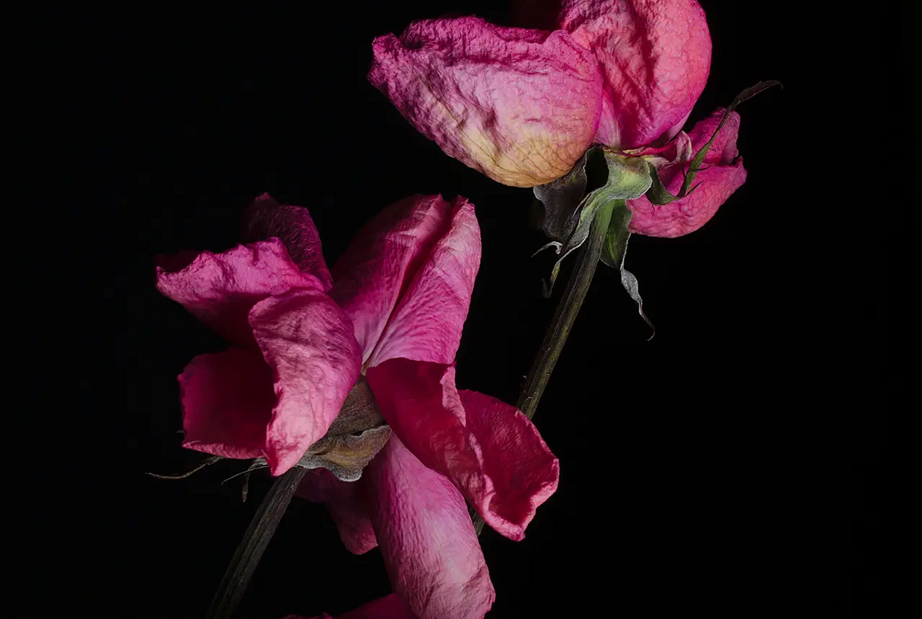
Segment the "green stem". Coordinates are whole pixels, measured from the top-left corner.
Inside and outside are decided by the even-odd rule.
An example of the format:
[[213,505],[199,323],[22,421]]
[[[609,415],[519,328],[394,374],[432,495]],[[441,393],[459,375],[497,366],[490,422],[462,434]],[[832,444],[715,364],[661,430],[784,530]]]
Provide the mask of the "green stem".
[[[588,291],[599,262],[614,207],[618,201],[611,201],[598,206],[587,240],[579,251],[576,264],[541,345],[526,378],[517,403],[518,408],[530,419],[533,417],[549,379]],[[483,529],[484,521],[478,514],[473,515],[475,531],[479,536]]]
[[254,515],[249,526],[235,552],[214,597],[206,619],[226,619],[231,617],[243,596],[259,562],[307,469],[295,466],[276,479]]

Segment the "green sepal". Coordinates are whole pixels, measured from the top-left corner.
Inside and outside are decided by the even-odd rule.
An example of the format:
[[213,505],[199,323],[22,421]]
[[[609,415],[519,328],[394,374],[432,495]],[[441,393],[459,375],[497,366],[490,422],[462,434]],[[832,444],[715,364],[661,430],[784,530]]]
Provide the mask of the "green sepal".
[[639,291],[639,284],[637,278],[624,267],[628,242],[630,237],[629,226],[632,214],[623,199],[615,203],[608,230],[604,239],[601,257],[601,261],[608,266],[619,270],[622,285],[637,305],[639,314],[652,330],[649,340],[655,335],[655,327],[643,310],[643,301]]
[[563,243],[555,241],[541,249],[553,246],[558,254],[562,254],[553,267],[549,281],[544,287],[544,297],[550,297],[563,260],[586,241],[594,218],[598,208],[609,205],[613,208],[623,207],[626,211],[625,200],[634,199],[643,195],[650,187],[652,180],[647,168],[646,162],[639,158],[619,155],[614,152],[605,150],[604,156],[608,171],[607,179],[605,185],[587,195],[574,212],[578,216],[573,224],[568,224],[569,235]]

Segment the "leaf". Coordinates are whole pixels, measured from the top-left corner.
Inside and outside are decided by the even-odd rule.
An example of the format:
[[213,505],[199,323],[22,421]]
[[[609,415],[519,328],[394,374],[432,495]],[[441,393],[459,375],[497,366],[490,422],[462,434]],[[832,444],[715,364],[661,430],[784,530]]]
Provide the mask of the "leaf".
[[581,207],[585,193],[587,184],[586,164],[589,151],[586,152],[568,174],[550,183],[534,187],[533,192],[538,201],[543,205],[544,212],[540,224],[536,226],[541,228],[550,239],[562,242],[571,236],[579,220]]
[[570,235],[562,245],[555,245],[558,254],[563,253],[553,267],[549,282],[544,287],[544,297],[550,297],[562,263],[567,256],[582,245],[588,237],[593,220],[599,207],[615,201],[615,207],[624,205],[624,200],[633,199],[642,195],[649,189],[652,181],[645,161],[640,158],[622,156],[606,150],[604,156],[608,171],[606,185],[588,194],[583,201],[585,205],[578,209],[579,216]]
[[607,232],[603,244],[601,259],[603,263],[612,268],[620,268],[622,254],[625,248],[629,234],[628,227],[632,214],[623,200],[615,205]]
[[362,470],[385,445],[390,436],[391,431],[380,412],[373,395],[364,377],[360,378],[348,395],[338,415],[323,438],[310,446],[296,466],[309,469],[324,468],[329,470],[339,479],[345,481],[357,481],[361,476]]
[[658,205],[663,205],[687,196],[694,190],[693,182],[700,169],[706,155],[729,116],[739,104],[774,86],[782,86],[778,80],[767,80],[758,83],[740,92],[726,109],[714,133],[708,142],[703,145],[691,160],[688,172],[678,195],[672,195],[661,183],[655,170],[648,163],[653,179],[653,184],[647,196],[651,203]]
[[639,284],[637,278],[629,271],[624,268],[628,242],[631,235],[628,229],[632,214],[626,205],[625,201],[621,199],[620,204],[615,205],[603,245],[601,260],[608,266],[619,269],[622,285],[637,305],[639,314],[653,331],[648,341],[655,335],[655,327],[646,315],[642,308],[643,302],[639,292]]

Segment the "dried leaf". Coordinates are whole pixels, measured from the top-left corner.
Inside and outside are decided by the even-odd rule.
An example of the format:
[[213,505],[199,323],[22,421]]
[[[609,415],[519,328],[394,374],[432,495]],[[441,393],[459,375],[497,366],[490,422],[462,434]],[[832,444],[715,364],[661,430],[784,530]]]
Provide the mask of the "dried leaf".
[[360,378],[347,397],[338,415],[323,438],[310,446],[297,465],[307,469],[324,468],[329,470],[338,478],[344,481],[357,481],[361,476],[362,470],[384,446],[390,437],[391,431],[380,412],[373,395],[364,377]]

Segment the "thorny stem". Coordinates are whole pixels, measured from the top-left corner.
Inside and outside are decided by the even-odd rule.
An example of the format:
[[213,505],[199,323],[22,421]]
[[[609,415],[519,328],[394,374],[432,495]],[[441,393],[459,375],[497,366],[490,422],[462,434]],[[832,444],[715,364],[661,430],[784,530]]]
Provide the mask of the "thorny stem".
[[[517,406],[529,419],[533,417],[548,381],[588,291],[601,256],[605,236],[611,219],[613,204],[609,203],[598,207],[588,238],[580,251],[572,274],[520,393]],[[277,478],[253,518],[231,561],[214,597],[206,619],[229,619],[240,601],[259,562],[306,470],[300,467],[294,467],[285,474]],[[473,513],[475,531],[480,534],[484,525],[482,518]]]
[[236,550],[217,590],[207,615],[207,619],[228,619],[232,615],[243,596],[259,562],[307,469],[296,466],[276,479],[254,515],[249,526]]
[[[518,399],[517,406],[529,419],[533,417],[549,379],[588,291],[600,259],[605,237],[608,230],[614,204],[609,202],[599,207],[594,218],[587,240],[579,252],[575,266],[562,297],[557,306],[552,320],[526,378]],[[480,535],[484,526],[484,520],[471,509],[476,534]]]

